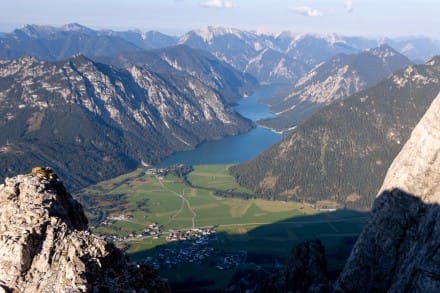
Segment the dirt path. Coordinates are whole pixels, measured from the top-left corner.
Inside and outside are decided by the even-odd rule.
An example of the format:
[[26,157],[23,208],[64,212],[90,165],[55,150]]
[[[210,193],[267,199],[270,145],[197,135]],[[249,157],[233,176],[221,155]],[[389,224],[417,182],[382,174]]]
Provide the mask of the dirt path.
[[163,182],[157,178],[156,178],[159,183],[163,189],[169,192],[170,192],[178,197],[182,200],[182,204],[180,208],[172,217],[173,220],[178,214],[179,214],[182,212],[185,205],[187,206],[189,211],[193,214],[192,221],[192,228],[195,228],[195,220],[197,216],[197,214],[193,209],[191,206],[190,202],[185,197],[185,188],[182,193],[183,194],[180,194],[172,190],[163,184]]

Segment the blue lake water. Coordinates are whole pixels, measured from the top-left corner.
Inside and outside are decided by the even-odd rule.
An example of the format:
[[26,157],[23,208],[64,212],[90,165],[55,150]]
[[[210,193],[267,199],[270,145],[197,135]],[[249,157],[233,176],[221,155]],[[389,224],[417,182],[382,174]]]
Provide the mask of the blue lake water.
[[[206,142],[201,144],[191,151],[177,152],[169,157],[156,164],[161,167],[177,164],[199,165],[202,164],[219,164],[240,163],[253,158],[273,144],[281,139],[282,135],[261,127],[257,127],[248,132],[235,136],[226,137],[220,140]],[[259,89],[254,94],[243,100],[234,108],[243,116],[254,121],[264,118],[273,117],[273,114],[269,112],[268,107],[258,102],[259,100],[270,97],[277,90],[277,86],[267,86]]]

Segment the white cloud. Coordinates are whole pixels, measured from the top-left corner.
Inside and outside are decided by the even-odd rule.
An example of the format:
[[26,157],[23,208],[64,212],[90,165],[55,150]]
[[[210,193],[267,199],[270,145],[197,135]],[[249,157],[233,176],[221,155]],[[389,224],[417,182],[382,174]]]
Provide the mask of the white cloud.
[[345,0],[344,4],[345,6],[345,8],[350,14],[353,10],[353,1],[351,0]]
[[298,6],[294,7],[290,7],[289,9],[293,12],[300,15],[310,17],[317,17],[322,16],[325,14],[320,10],[316,9],[306,6]]
[[205,0],[200,3],[200,5],[206,8],[223,8],[227,9],[235,7],[235,5],[232,1],[224,0]]

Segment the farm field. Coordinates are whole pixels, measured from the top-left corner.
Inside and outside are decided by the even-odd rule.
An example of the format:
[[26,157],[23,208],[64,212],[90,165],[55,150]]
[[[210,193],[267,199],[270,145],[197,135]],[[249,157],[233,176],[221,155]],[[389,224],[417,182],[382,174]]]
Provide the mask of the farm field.
[[[329,259],[329,267],[331,271],[340,269],[346,258],[349,251],[366,220],[366,214],[353,211],[344,210],[322,213],[307,204],[292,202],[271,201],[259,199],[246,200],[238,198],[217,196],[215,191],[247,193],[252,197],[252,193],[238,185],[228,171],[229,165],[205,165],[193,167],[192,171],[183,177],[170,172],[163,176],[141,169],[88,188],[76,195],[85,207],[95,233],[113,235],[117,243],[125,245],[128,254],[136,261],[150,263],[157,267],[170,281],[185,284],[185,280],[198,281],[209,286],[203,289],[225,288],[225,279],[229,280],[250,266],[269,269],[284,262],[290,251],[296,244],[309,239],[320,238],[326,248]],[[166,242],[166,237],[173,231],[194,229],[213,226],[216,232],[209,242],[199,246],[198,250],[209,249],[213,251],[206,254],[206,262],[198,263],[197,267],[204,271],[203,275],[194,274],[194,263],[189,261],[167,265],[178,257],[163,258],[161,262],[150,262],[172,251],[185,250],[192,251],[191,241]],[[224,266],[221,262],[226,256],[239,259],[244,252],[247,261],[237,260],[235,266],[220,270],[217,268]],[[160,236],[145,236],[144,229],[153,223],[157,223],[160,227]],[[194,258],[201,256],[195,252]]]

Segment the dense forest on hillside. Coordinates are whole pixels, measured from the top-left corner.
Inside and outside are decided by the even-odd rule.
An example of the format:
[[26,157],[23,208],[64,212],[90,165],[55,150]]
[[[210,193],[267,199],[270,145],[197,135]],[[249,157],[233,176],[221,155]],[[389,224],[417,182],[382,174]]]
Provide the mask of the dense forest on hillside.
[[240,184],[254,190],[260,197],[276,199],[315,202],[326,200],[351,208],[364,209],[370,208],[388,167],[408,138],[411,132],[439,91],[440,58],[438,57],[423,65],[411,66],[397,73],[373,88],[359,93],[345,100],[331,105],[321,110],[300,125],[289,135],[256,158],[246,163],[232,167],[231,171]]

